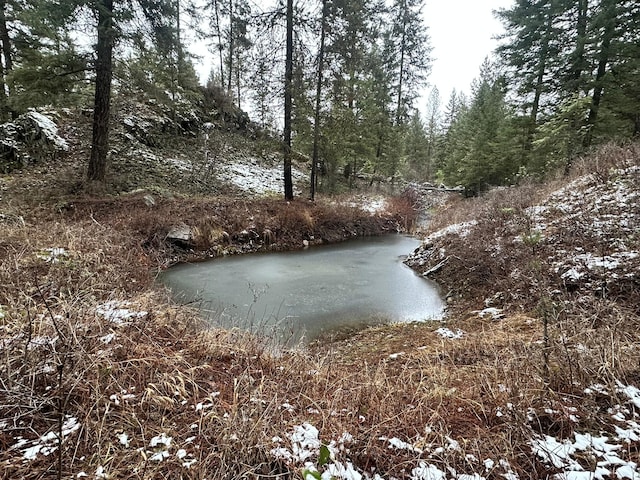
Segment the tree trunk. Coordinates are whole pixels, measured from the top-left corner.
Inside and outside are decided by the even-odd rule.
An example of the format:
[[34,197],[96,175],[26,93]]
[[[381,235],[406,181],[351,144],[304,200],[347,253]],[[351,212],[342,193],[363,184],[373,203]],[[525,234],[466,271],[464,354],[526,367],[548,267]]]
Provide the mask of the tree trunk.
[[184,80],[183,75],[184,71],[184,54],[181,31],[182,27],[182,21],[181,0],[176,0],[176,42],[175,46],[176,50],[176,89],[184,85]]
[[236,80],[237,106],[238,110],[241,110],[241,67],[240,58],[236,58]]
[[616,26],[616,4],[615,0],[608,0],[606,8],[606,13],[604,31],[600,51],[593,95],[590,109],[587,121],[587,130],[583,142],[583,147],[587,148],[591,145],[594,129],[597,119],[604,89],[604,78],[610,58],[610,49]]
[[402,110],[402,93],[403,85],[405,52],[406,48],[406,0],[402,5],[402,26],[401,43],[399,73],[398,98],[397,97],[396,125],[400,125]]
[[291,162],[292,118],[292,90],[293,68],[293,0],[287,0],[286,23],[286,49],[284,107],[284,195],[286,200],[293,200],[293,195],[292,168]]
[[554,1],[550,1],[545,24],[545,28],[541,38],[540,52],[536,69],[536,79],[534,87],[534,96],[529,119],[529,123],[525,128],[524,151],[528,152],[532,150],[533,140],[538,126],[537,121],[541,99],[545,83],[544,81],[547,68],[548,55],[551,38],[554,15],[555,15]]
[[220,70],[220,86],[224,89],[224,65],[223,52],[222,37],[220,24],[219,0],[214,0],[215,21],[216,25],[216,34],[218,41],[219,64]]
[[98,25],[97,29],[98,37],[96,49],[96,79],[94,105],[92,145],[87,177],[91,181],[105,181],[106,167],[109,144],[109,121],[112,73],[112,55],[114,40],[113,17],[113,0],[100,0],[98,4]]
[[[580,95],[580,91],[583,86],[581,80],[585,64],[585,48],[587,40],[588,8],[588,0],[578,0],[578,14],[576,28],[576,45],[573,54],[573,71],[571,79],[572,83],[569,90],[573,93],[576,98]],[[578,128],[582,126],[583,121],[577,117],[577,113],[574,113],[570,121],[571,129],[571,138],[567,144],[566,162],[565,164],[564,175],[568,176],[570,172],[576,148],[576,141],[572,139],[577,136]],[[587,141],[585,137],[583,144]]]
[[13,69],[12,57],[11,52],[11,42],[6,21],[6,0],[0,0],[0,39],[2,50],[2,55],[4,63],[4,72],[7,73]]
[[578,5],[578,13],[576,45],[574,53],[573,76],[574,85],[573,92],[578,93],[580,86],[580,80],[584,67],[584,59],[585,47],[587,39],[588,7],[588,0],[579,0]]
[[325,37],[327,10],[327,0],[322,0],[322,12],[321,27],[320,46],[318,58],[318,67],[314,119],[314,124],[313,147],[310,184],[310,198],[313,202],[315,198],[317,178],[317,166],[319,154],[320,122],[321,94],[322,94],[323,72],[325,41]]
[[12,69],[11,42],[8,31],[5,14],[6,10],[6,0],[0,0],[0,48],[2,53],[2,57],[0,60],[0,118],[4,120],[8,115],[7,96],[9,92],[8,86],[6,82],[6,76]]
[[528,135],[527,144],[527,149],[531,149],[531,145],[537,124],[537,120],[544,83],[544,79],[546,71],[550,39],[554,14],[554,2],[551,1],[545,24],[545,31],[542,40],[539,59],[537,67],[536,82],[534,89],[534,99],[532,104],[530,120],[531,120],[531,128]]
[[234,23],[233,4],[233,0],[229,0],[229,41],[228,64],[227,68],[228,72],[228,79],[227,92],[229,97],[232,98],[232,88],[233,66],[234,44]]

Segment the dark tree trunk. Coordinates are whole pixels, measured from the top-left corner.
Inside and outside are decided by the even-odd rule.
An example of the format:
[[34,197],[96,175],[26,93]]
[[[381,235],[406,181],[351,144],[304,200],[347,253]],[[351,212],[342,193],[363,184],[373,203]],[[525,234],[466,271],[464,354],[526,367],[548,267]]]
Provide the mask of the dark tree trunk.
[[232,98],[232,82],[233,72],[234,38],[234,21],[233,4],[233,0],[229,0],[229,41],[228,64],[227,68],[228,72],[228,79],[227,92],[229,97]]
[[542,42],[537,70],[535,87],[530,119],[531,123],[531,127],[528,136],[525,148],[530,151],[537,124],[537,120],[540,106],[540,102],[544,86],[544,81],[546,70],[548,57],[550,39],[553,19],[555,13],[553,10],[553,2],[551,2],[550,7],[545,24],[545,31],[542,40]]
[[6,0],[0,0],[0,46],[2,53],[2,58],[0,61],[0,118],[4,120],[8,116],[7,95],[8,87],[6,83],[6,74],[12,70],[11,41],[9,35],[7,26],[5,13],[6,9]]
[[12,70],[13,66],[12,64],[11,45],[11,41],[8,30],[7,26],[6,17],[6,0],[0,0],[0,39],[2,50],[2,54],[4,62],[4,72],[6,73]]
[[312,155],[310,197],[312,201],[315,199],[317,180],[317,168],[319,153],[320,123],[320,114],[323,77],[324,52],[325,48],[325,37],[327,10],[327,0],[322,0],[322,12],[321,27],[320,46],[318,60],[318,68],[315,105],[314,124],[313,151]]
[[293,0],[287,0],[287,4],[286,21],[287,25],[286,30],[286,54],[285,75],[284,128],[284,195],[286,200],[293,200],[293,190],[291,156],[292,124],[292,90],[293,68]]
[[584,57],[587,38],[588,8],[588,0],[579,0],[578,5],[577,37],[576,42],[576,47],[574,52],[573,73],[573,79],[574,84],[573,90],[576,94],[580,88],[580,81],[584,67]]
[[224,67],[223,50],[222,37],[220,25],[220,21],[219,4],[218,0],[214,0],[216,34],[218,41],[219,64],[220,70],[220,84],[224,89]]
[[604,80],[611,53],[611,42],[615,33],[616,21],[616,4],[615,0],[611,0],[607,1],[605,24],[599,56],[594,89],[591,105],[587,121],[587,132],[584,138],[583,145],[586,149],[591,145],[594,129],[597,119],[604,90]]
[[406,37],[406,2],[403,2],[402,9],[402,29],[400,49],[399,79],[398,89],[396,117],[396,125],[400,125],[403,111],[402,110],[402,101],[403,81],[405,65]]
[[90,181],[104,181],[106,172],[107,155],[109,146],[109,121],[112,73],[112,54],[114,41],[113,18],[113,0],[100,0],[98,7],[98,39],[96,49],[96,77],[93,126],[92,147],[87,176]]

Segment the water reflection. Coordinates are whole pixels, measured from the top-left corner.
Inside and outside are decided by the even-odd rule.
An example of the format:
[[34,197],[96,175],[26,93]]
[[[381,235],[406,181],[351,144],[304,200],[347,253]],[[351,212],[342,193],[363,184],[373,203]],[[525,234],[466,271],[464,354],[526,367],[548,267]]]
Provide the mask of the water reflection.
[[354,329],[385,322],[412,321],[441,318],[444,306],[434,284],[417,275],[402,263],[402,258],[418,246],[419,242],[414,238],[396,235],[387,235],[293,252],[228,257],[202,263],[179,265],[163,273],[160,280],[170,287],[176,299],[182,302],[197,301],[202,311],[214,324],[226,327],[239,327],[276,338],[281,343],[294,343],[303,338],[308,341],[328,332],[345,328]]

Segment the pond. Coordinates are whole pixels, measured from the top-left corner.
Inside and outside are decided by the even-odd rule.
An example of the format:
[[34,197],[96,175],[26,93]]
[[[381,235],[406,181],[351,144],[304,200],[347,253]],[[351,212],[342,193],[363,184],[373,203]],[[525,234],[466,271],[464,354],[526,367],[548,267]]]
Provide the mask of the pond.
[[436,285],[418,275],[401,261],[419,245],[419,241],[412,237],[397,235],[384,235],[286,253],[255,254],[222,258],[200,263],[178,265],[162,273],[159,280],[170,288],[175,299],[182,303],[195,303],[214,326],[229,328],[238,327],[273,338],[277,343],[292,345],[302,340],[307,342],[323,336],[360,329],[370,325],[392,322],[407,322],[441,318],[444,307]]

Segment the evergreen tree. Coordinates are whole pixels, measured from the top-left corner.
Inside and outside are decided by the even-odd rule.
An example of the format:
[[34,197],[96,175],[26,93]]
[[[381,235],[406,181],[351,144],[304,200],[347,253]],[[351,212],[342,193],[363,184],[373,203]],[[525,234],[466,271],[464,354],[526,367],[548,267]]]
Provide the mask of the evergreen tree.
[[509,66],[510,79],[524,102],[522,106],[523,110],[528,111],[529,121],[525,126],[526,150],[530,150],[534,134],[538,124],[540,111],[549,107],[555,100],[553,93],[558,91],[559,86],[553,72],[558,70],[559,53],[562,49],[563,37],[562,33],[560,0],[518,0],[509,10],[499,10],[498,15],[503,21],[506,32],[504,39],[509,41],[500,46],[498,50],[505,62]]
[[[610,138],[638,135],[640,104],[637,99],[639,26],[640,8],[637,2],[629,0],[538,0],[532,1],[518,0],[514,6],[499,13],[507,32],[499,50],[505,63],[510,69],[510,81],[523,110],[529,113],[530,122],[519,122],[525,129],[524,149],[530,171],[540,172],[549,163],[547,158],[537,156],[547,151],[542,145],[558,147],[560,139],[565,142],[560,150],[567,170],[573,158],[595,143],[600,143]],[[566,126],[559,128],[558,122],[567,122]],[[543,128],[543,132],[537,135],[537,128]],[[558,138],[552,139],[554,131]]]
[[275,100],[278,95],[278,79],[275,74],[277,72],[274,67],[277,63],[277,49],[267,42],[259,42],[252,48],[250,63],[250,73],[248,85],[250,92],[250,98],[253,109],[257,116],[257,120],[262,128],[273,127],[275,123],[274,113],[275,109]]
[[328,3],[327,0],[322,0],[320,27],[320,43],[317,61],[317,70],[313,133],[312,161],[310,179],[310,199],[314,201],[317,187],[317,173],[319,162],[320,134],[321,130],[320,124],[321,116],[321,109],[324,67],[325,59],[325,42],[326,36],[328,11],[327,7]]
[[481,69],[480,76],[473,84],[473,97],[468,110],[461,109],[450,128],[449,140],[450,144],[443,168],[444,180],[449,184],[463,186],[468,194],[476,194],[491,186],[508,184],[518,171],[520,166],[517,159],[513,155],[514,150],[513,145],[512,115],[505,101],[504,79],[497,75],[489,62],[485,61]]
[[[113,51],[118,31],[123,32],[127,18],[133,18],[134,10],[128,9],[114,10],[114,0],[99,0],[95,3],[89,1],[88,5],[92,6],[97,17],[97,41],[96,45],[94,113],[91,156],[89,160],[87,176],[90,181],[104,181],[106,173],[107,159],[109,144],[109,125],[111,94],[111,82],[113,74]],[[160,51],[174,49],[178,41],[174,38],[177,33],[175,28],[177,11],[175,4],[168,0],[163,1],[155,0],[138,0],[137,6],[150,29],[154,43],[160,46]]]
[[0,45],[2,52],[2,79],[1,109],[5,112],[21,113],[30,107],[45,105],[68,105],[83,102],[85,93],[84,89],[89,60],[88,56],[79,52],[72,37],[73,28],[77,26],[74,17],[80,13],[82,5],[79,1],[67,0],[56,3],[33,1],[7,1],[0,3]]
[[439,92],[437,87],[433,87],[428,97],[426,108],[426,115],[427,123],[425,127],[425,131],[427,144],[427,148],[425,162],[425,172],[424,170],[425,179],[429,181],[433,179],[435,165],[438,157],[442,139],[441,130],[441,101]]
[[415,112],[410,121],[407,127],[404,139],[404,153],[406,161],[407,175],[409,179],[421,181],[429,178],[431,165],[430,164],[430,144],[425,125],[422,120],[419,113]]
[[395,124],[399,125],[405,122],[410,116],[413,101],[417,96],[430,70],[430,52],[429,39],[422,15],[424,0],[393,0],[390,10],[391,18],[391,27],[389,33],[389,47],[393,54],[394,60],[389,69],[394,72],[394,78],[396,94],[396,101]]

